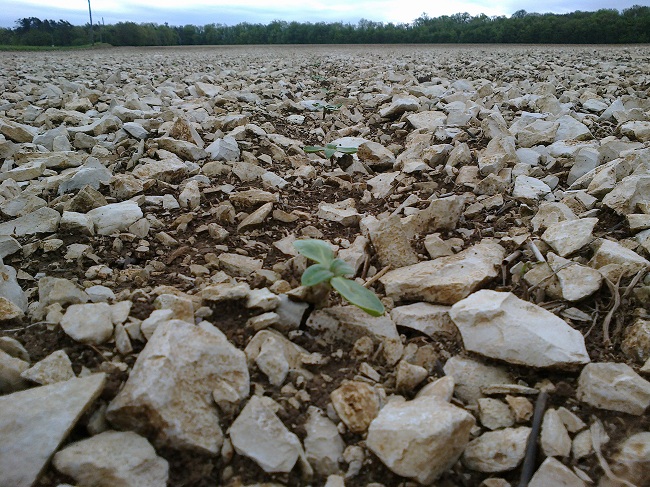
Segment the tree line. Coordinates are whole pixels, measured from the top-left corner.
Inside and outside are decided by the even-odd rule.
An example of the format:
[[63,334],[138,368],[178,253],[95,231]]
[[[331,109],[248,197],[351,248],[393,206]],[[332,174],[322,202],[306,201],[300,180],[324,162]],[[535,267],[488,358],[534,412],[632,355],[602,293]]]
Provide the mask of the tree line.
[[232,45],[237,44],[372,44],[395,43],[524,43],[537,44],[650,43],[650,7],[637,5],[620,11],[613,9],[601,9],[593,12],[577,11],[567,14],[531,13],[521,10],[508,17],[479,15],[475,16],[465,13],[432,18],[424,14],[410,23],[375,22],[363,19],[356,24],[339,22],[298,22],[274,21],[268,24],[240,23],[232,26],[216,23],[199,26],[192,25],[172,26],[167,24],[124,22],[107,25],[93,25],[75,26],[64,20],[41,20],[34,17],[18,19],[14,28],[0,28],[0,45],[59,46],[78,46],[88,44],[91,39],[116,46]]

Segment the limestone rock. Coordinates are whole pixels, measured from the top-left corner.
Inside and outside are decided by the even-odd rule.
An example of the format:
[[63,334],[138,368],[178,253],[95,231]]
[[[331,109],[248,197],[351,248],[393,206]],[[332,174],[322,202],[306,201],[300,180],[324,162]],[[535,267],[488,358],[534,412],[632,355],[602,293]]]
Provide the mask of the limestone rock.
[[287,473],[291,471],[300,457],[304,457],[302,446],[297,436],[289,431],[271,409],[257,396],[252,396],[244,408],[229,429],[230,439],[235,450],[241,455],[247,456],[254,461],[267,473]]
[[19,236],[33,235],[41,233],[51,233],[57,230],[60,218],[59,212],[48,207],[44,207],[26,215],[0,224],[0,235],[15,236]]
[[595,269],[568,260],[549,252],[547,257],[550,268],[555,272],[559,282],[563,298],[569,301],[578,301],[591,295],[600,289],[602,281],[602,275]]
[[0,350],[0,394],[9,393],[25,389],[29,386],[28,382],[20,375],[29,368],[29,363],[26,361],[8,354],[2,350]]
[[[648,477],[647,473],[650,466],[650,432],[642,432],[633,435],[626,439],[618,448],[619,451],[613,457],[614,462],[611,465],[613,473],[618,477],[639,486],[647,486]],[[598,487],[618,487],[621,483],[604,478],[599,482]]]
[[313,406],[309,406],[307,413],[308,417],[305,423],[306,436],[304,442],[304,446],[307,459],[315,471],[318,475],[326,476],[336,474],[340,472],[339,461],[342,457],[345,444],[340,436],[336,425],[329,419],[323,415],[322,411]]
[[[27,311],[28,301],[27,295],[24,293],[17,280],[17,273],[13,267],[5,265],[0,258],[0,297],[13,304],[11,308],[8,304],[7,306],[8,316],[12,309],[17,308],[23,313],[23,312]],[[17,311],[13,311],[14,315]]]
[[366,431],[379,412],[379,398],[377,393],[374,388],[364,382],[354,381],[346,381],[329,395],[335,411],[349,430],[355,433],[362,433]]
[[397,301],[404,300],[423,300],[431,303],[452,304],[466,297],[472,292],[497,275],[497,270],[505,256],[505,250],[500,245],[492,243],[481,243],[449,257],[441,257],[432,261],[423,262],[391,271],[384,275],[380,280],[385,287],[387,295]]
[[557,410],[551,408],[545,412],[542,425],[541,438],[541,446],[544,453],[547,457],[553,457],[557,456],[564,457],[568,457],[571,451],[571,440],[567,431]]
[[414,329],[432,337],[439,333],[452,336],[457,333],[457,328],[449,316],[450,306],[438,305],[420,302],[396,307],[391,310],[390,315],[396,326]]
[[455,464],[468,443],[470,431],[474,425],[474,417],[464,410],[432,397],[422,397],[409,401],[401,402],[397,401],[387,404],[372,422],[368,430],[367,447],[380,458],[383,463],[394,472],[401,476],[413,479],[428,486]]
[[110,235],[117,232],[124,231],[132,224],[143,217],[143,212],[135,202],[131,201],[125,201],[125,202],[109,204],[89,211],[87,214],[93,221],[96,233],[100,235]]
[[417,98],[413,97],[393,97],[392,102],[387,106],[381,109],[380,112],[381,117],[388,118],[393,118],[398,116],[407,111],[417,111],[420,105]]
[[592,232],[595,226],[598,222],[598,218],[584,218],[582,219],[565,221],[550,225],[542,236],[542,239],[552,247],[560,256],[564,257],[579,250],[593,240]]
[[223,382],[236,391],[240,398],[247,397],[249,389],[249,377],[244,353],[229,343],[224,335],[213,326],[211,332],[181,320],[172,320],[159,325],[138,358],[124,387],[107,408],[107,419],[116,426],[145,434],[156,445],[216,454],[222,446],[223,437],[216,408],[213,404],[212,392]]
[[443,369],[446,375],[454,379],[456,386],[454,390],[456,396],[464,402],[471,403],[475,403],[479,398],[484,397],[482,391],[483,387],[497,384],[515,384],[514,380],[503,367],[499,367],[486,365],[476,360],[459,356],[452,356],[445,364]]
[[639,362],[644,362],[650,359],[650,320],[637,319],[626,331],[624,340],[621,345],[621,350],[629,357]]
[[528,484],[529,487],[544,487],[551,486],[574,487],[586,487],[585,483],[567,467],[557,460],[549,456],[542,464],[535,473]]
[[412,391],[428,376],[428,372],[425,368],[418,365],[412,364],[402,359],[398,364],[396,372],[396,388],[399,390],[408,392]]
[[620,133],[633,139],[641,142],[650,141],[650,122],[646,121],[632,121],[622,124],[619,128]]
[[93,437],[70,444],[60,451],[54,456],[53,463],[57,470],[72,478],[81,485],[88,485],[112,487],[163,487],[167,485],[168,477],[168,462],[157,455],[154,449],[146,439],[132,432],[105,431]]
[[634,251],[624,247],[616,242],[605,239],[599,239],[598,246],[589,264],[592,267],[598,270],[601,274],[612,282],[617,282],[621,276],[632,276],[641,270],[650,268],[650,262],[642,257]]
[[0,485],[16,487],[31,487],[59,445],[67,436],[82,415],[102,392],[106,378],[104,374],[95,374],[85,377],[34,388],[0,397]]
[[484,433],[479,437],[471,441],[464,451],[462,458],[463,463],[469,468],[481,472],[488,472],[492,473],[509,471],[515,469],[523,459],[527,441],[531,429],[527,427],[519,427],[517,428],[506,428],[501,430]]
[[249,364],[255,363],[258,367],[268,378],[270,383],[273,385],[279,386],[283,384],[287,375],[291,371],[298,371],[302,370],[302,357],[308,355],[308,352],[287,339],[279,333],[271,330],[260,330],[251,340],[244,351]]
[[537,367],[563,366],[588,363],[589,359],[582,334],[572,328],[564,321],[553,314],[534,304],[520,299],[512,294],[482,289],[451,307],[450,316],[460,331],[466,349],[490,357],[513,363]]
[[621,363],[592,363],[586,365],[581,372],[578,382],[577,396],[579,400],[597,408],[618,411],[638,416],[643,414],[650,404],[650,383],[642,378],[628,365]]
[[352,197],[335,203],[320,202],[318,208],[317,217],[326,220],[339,223],[346,227],[355,226],[359,223],[361,216],[355,208],[355,201]]
[[238,160],[240,156],[240,150],[237,141],[232,137],[224,137],[224,138],[216,140],[206,147],[206,151],[210,156],[212,160],[220,161],[233,162]]
[[114,329],[112,318],[110,305],[106,303],[90,303],[88,304],[74,304],[68,307],[61,321],[61,326],[66,334],[76,341],[96,345],[101,344],[107,341],[112,337]]
[[494,430],[513,426],[515,419],[513,412],[507,404],[497,399],[489,398],[478,398],[479,418],[482,425],[490,430]]
[[377,342],[387,338],[392,339],[399,339],[395,325],[389,316],[372,317],[355,306],[337,306],[313,311],[307,320],[306,326],[326,340],[338,339],[352,344],[358,339],[364,336],[368,336]]
[[45,385],[69,380],[75,377],[72,367],[72,363],[64,350],[59,350],[52,353],[22,373],[22,377],[42,385]]

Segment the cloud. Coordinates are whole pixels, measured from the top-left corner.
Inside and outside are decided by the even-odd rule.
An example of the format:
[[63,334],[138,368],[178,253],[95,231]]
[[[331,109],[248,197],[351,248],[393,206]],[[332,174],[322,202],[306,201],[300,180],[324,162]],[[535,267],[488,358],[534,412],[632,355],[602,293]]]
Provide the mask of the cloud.
[[[125,0],[91,0],[94,21],[99,22],[103,17],[106,24],[124,21],[166,23],[173,25],[221,23],[231,25],[242,22],[257,23],[268,23],[274,20],[309,22],[356,22],[362,18],[374,21],[402,23],[410,23],[424,12],[430,17],[466,12],[472,15],[483,13],[489,16],[502,15],[509,16],[516,11],[565,13],[577,10],[596,10],[602,8],[627,8],[639,3],[639,0],[547,0],[541,4],[538,0],[463,0],[452,2],[423,2],[419,0],[282,0],[239,0],[235,3],[231,0]],[[17,19],[27,17],[37,17],[42,19],[67,20],[76,25],[82,25],[88,22],[88,0],[21,0],[8,2],[0,12],[0,26],[13,27]]]

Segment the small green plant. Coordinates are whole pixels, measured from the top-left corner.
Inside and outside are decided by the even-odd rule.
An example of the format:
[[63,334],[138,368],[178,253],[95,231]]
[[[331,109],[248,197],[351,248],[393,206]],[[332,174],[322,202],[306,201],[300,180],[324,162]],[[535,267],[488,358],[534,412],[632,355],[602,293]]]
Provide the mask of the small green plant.
[[304,152],[309,153],[314,153],[323,152],[326,158],[330,159],[338,152],[345,154],[352,154],[356,153],[358,149],[355,147],[346,147],[338,146],[334,144],[327,144],[324,146],[307,146],[303,147]]
[[332,105],[332,104],[313,103],[315,104],[313,106],[317,109],[322,110],[323,114],[322,115],[323,120],[324,120],[327,113],[331,113],[340,110],[343,104],[341,103]]
[[327,242],[313,239],[294,241],[294,246],[300,254],[316,262],[305,270],[300,282],[304,286],[314,286],[321,283],[326,283],[340,293],[344,299],[373,316],[381,316],[385,312],[383,304],[373,292],[354,281],[342,276],[354,274],[354,269],[341,259],[335,258],[334,253]]

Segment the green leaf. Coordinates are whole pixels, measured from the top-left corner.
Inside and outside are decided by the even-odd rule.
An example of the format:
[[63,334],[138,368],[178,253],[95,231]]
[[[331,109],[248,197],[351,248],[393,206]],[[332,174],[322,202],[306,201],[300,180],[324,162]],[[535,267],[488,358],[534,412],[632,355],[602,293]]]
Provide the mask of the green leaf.
[[304,286],[313,286],[320,283],[331,279],[334,275],[327,267],[321,264],[314,264],[306,269],[301,278],[301,284]]
[[358,150],[358,148],[354,147],[337,147],[337,150],[340,152],[347,154],[353,154],[357,152]]
[[350,275],[354,274],[354,270],[349,264],[344,261],[340,259],[336,259],[331,263],[330,268],[331,272],[336,276],[341,276]]
[[321,146],[305,146],[304,148],[303,146],[303,151],[307,153],[314,153],[319,152],[325,150],[325,148]]
[[330,281],[331,286],[342,295],[346,300],[373,316],[380,316],[384,314],[385,310],[383,305],[377,296],[371,291],[352,280],[341,277],[333,277]]
[[330,158],[335,154],[336,150],[336,148],[326,147],[324,152],[326,158]]
[[305,240],[296,240],[293,244],[300,254],[329,268],[331,263],[334,258],[334,253],[328,243],[320,240],[312,239],[307,239]]

